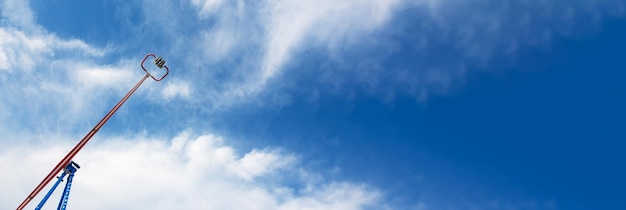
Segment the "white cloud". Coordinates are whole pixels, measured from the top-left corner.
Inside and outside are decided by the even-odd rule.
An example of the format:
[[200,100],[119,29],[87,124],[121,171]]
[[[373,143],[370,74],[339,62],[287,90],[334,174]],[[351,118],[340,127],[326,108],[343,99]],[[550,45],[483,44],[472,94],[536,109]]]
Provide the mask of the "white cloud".
[[165,99],[172,99],[176,97],[189,98],[191,94],[191,88],[190,88],[188,83],[183,81],[168,81],[168,82],[165,87],[162,88],[162,94]]
[[[314,181],[305,177],[313,172],[300,168],[294,156],[275,149],[255,149],[242,155],[236,152],[235,148],[225,145],[223,138],[212,134],[197,136],[187,131],[180,134],[171,140],[136,138],[111,139],[94,142],[85,148],[74,160],[81,165],[75,177],[68,207],[76,209],[271,209],[362,209],[381,205],[381,193],[377,190],[362,184],[329,180],[325,181]],[[14,168],[0,180],[0,208],[7,209],[14,208],[45,174],[71,145],[65,144],[53,144],[28,147],[3,147],[0,157],[0,168]],[[42,192],[30,205],[34,206],[45,192]],[[48,202],[47,207],[56,205],[56,201],[52,199]],[[268,179],[272,181],[260,181],[256,178]]]
[[[96,49],[79,40],[63,40],[50,34],[29,33],[10,27],[2,27],[0,30],[0,69],[11,72],[15,70],[32,71],[38,65],[47,67],[51,60],[62,59],[62,57],[55,57],[55,52],[64,52],[79,51],[89,56],[95,56],[99,57],[105,54],[104,49]],[[76,57],[85,57],[84,55]]]
[[93,65],[95,66],[83,66],[86,64],[75,64],[77,65],[69,68],[74,69],[73,74],[71,77],[73,79],[82,86],[86,87],[95,88],[93,87],[102,88],[118,87],[123,84],[132,84],[130,78],[133,78],[132,70],[119,67],[112,67]]
[[230,166],[227,170],[241,178],[247,180],[251,180],[255,177],[275,170],[289,166],[293,162],[293,158],[288,156],[280,156],[275,153],[277,152],[269,151],[262,151],[254,150],[248,153],[234,164]]
[[15,69],[22,70],[32,70],[37,62],[41,62],[46,55],[52,55],[52,51],[48,45],[46,37],[29,37],[23,32],[17,30],[4,28],[0,28],[0,70],[5,70],[11,72]]
[[78,125],[84,125],[83,120],[99,115],[101,111],[111,107],[114,102],[107,102],[111,100],[119,100],[125,92],[129,90],[135,82],[141,78],[141,71],[136,66],[134,71],[123,61],[110,66],[96,64],[89,60],[77,61],[70,59],[50,59],[49,63],[34,63],[37,68],[26,71],[22,69],[3,75],[0,71],[0,77],[6,81],[0,85],[4,94],[0,95],[0,105],[8,115],[0,115],[0,126],[17,127],[13,132],[20,132],[34,129],[40,132],[49,132],[53,130],[70,130]]

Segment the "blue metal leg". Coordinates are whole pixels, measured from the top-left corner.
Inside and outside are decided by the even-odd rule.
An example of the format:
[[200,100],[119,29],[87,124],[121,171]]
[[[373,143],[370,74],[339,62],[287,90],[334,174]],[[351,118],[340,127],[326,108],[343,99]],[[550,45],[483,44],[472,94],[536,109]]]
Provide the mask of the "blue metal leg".
[[67,182],[58,206],[57,210],[65,210],[66,208],[69,197],[71,187],[74,174],[72,173],[68,176],[68,180]]
[[59,184],[63,179],[67,173],[65,172],[62,173],[62,174],[55,183],[42,200],[35,209],[36,210],[40,210],[49,198]]

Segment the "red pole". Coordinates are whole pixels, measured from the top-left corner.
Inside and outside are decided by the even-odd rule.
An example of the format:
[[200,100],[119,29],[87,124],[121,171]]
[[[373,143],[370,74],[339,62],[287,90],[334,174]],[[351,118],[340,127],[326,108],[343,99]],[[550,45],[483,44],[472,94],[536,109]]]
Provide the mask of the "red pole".
[[[166,62],[161,58],[157,58],[155,54],[149,54],[142,60],[141,65],[142,69],[146,72],[146,75],[123,97],[104,117],[99,123],[95,125],[93,129],[69,152],[52,170],[40,183],[27,197],[17,208],[17,210],[22,210],[57,174],[67,166],[71,162],[74,157],[85,145],[100,129],[113,115],[128,99],[139,87],[148,77],[152,77],[156,81],[160,81],[167,76],[169,72],[169,68],[163,64]],[[165,67],[166,72],[163,76],[159,78],[155,78],[143,65],[146,59],[151,56],[156,58],[155,63],[159,68]]]
[[74,157],[85,145],[114,114],[128,99],[138,88],[151,74],[147,73],[124,97],[104,116],[104,117],[69,153],[65,156],[39,184],[18,207],[17,210],[22,210],[60,171],[66,166],[67,166]]

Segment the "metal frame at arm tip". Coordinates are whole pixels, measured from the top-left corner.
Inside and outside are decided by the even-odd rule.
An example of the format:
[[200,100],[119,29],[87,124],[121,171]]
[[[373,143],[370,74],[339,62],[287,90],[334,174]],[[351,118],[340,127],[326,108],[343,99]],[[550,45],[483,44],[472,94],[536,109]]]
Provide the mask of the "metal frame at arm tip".
[[[144,58],[141,63],[141,68],[154,80],[158,82],[159,81],[163,80],[169,73],[169,69],[167,65],[162,65],[163,68],[164,66],[166,70],[166,71],[164,75],[158,79],[151,74],[144,66],[144,62],[150,57],[155,57],[153,58],[157,59],[157,57],[155,54],[151,53],[148,53]],[[157,63],[157,67],[161,68],[161,66],[160,67]],[[162,62],[165,63],[165,61]]]

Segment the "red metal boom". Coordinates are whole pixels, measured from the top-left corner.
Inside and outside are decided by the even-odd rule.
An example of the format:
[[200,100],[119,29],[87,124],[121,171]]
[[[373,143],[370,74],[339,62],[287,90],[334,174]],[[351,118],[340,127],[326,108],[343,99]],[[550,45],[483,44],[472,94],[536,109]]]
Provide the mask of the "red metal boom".
[[[156,81],[161,81],[169,72],[169,68],[161,63],[160,67],[166,67],[166,73],[160,78],[155,78],[143,65],[146,59],[151,56],[155,58],[157,57],[153,54],[148,54],[141,63],[141,67],[146,73],[140,81],[117,103],[94,127],[64,158],[60,161],[40,183],[17,208],[17,210],[22,210],[44,187],[60,172],[71,162],[74,157],[101,128],[141,85],[148,77],[152,78]],[[159,61],[163,59],[159,59]]]

